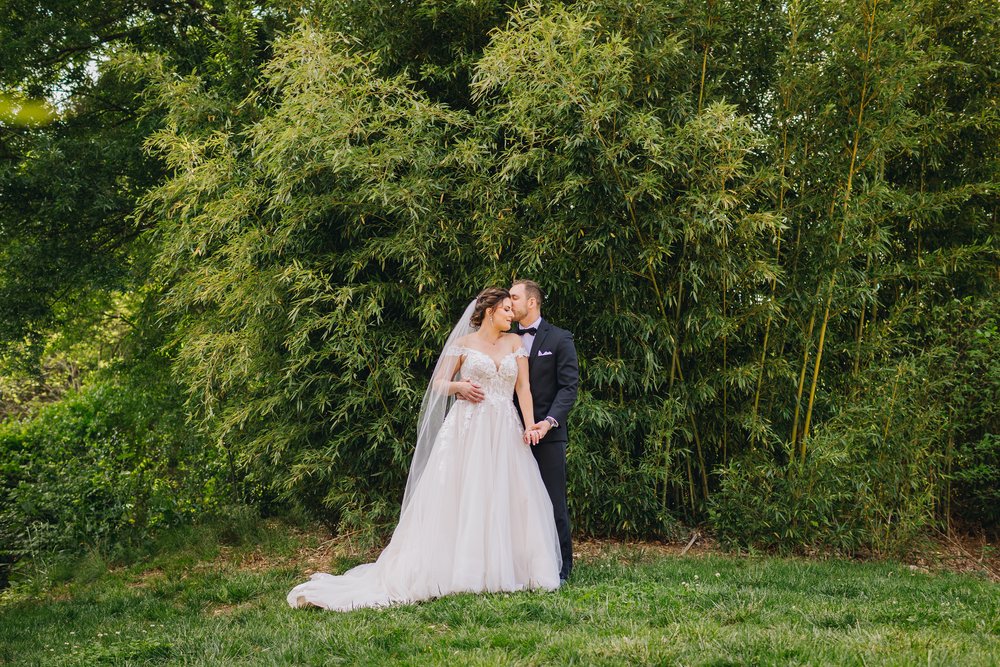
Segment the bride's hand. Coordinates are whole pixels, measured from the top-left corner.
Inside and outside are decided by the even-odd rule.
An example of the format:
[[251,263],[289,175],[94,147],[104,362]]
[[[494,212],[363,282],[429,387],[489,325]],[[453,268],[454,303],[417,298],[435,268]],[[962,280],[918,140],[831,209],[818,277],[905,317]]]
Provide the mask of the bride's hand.
[[482,401],[485,396],[480,384],[470,381],[462,381],[455,383],[458,385],[455,392],[455,397],[458,399],[466,400],[472,403],[478,403]]
[[534,445],[538,443],[541,438],[541,432],[535,425],[525,430],[523,436],[523,440],[526,445]]

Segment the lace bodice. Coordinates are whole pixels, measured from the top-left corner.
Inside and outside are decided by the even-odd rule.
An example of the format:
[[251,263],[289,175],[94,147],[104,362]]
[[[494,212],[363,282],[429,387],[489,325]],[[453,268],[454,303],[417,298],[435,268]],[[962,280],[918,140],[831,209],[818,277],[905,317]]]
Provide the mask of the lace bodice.
[[497,364],[488,354],[479,350],[465,346],[452,346],[447,349],[446,354],[465,357],[461,370],[461,378],[478,382],[482,387],[486,401],[498,401],[511,402],[518,373],[517,357],[528,357],[527,352],[521,347],[504,355]]

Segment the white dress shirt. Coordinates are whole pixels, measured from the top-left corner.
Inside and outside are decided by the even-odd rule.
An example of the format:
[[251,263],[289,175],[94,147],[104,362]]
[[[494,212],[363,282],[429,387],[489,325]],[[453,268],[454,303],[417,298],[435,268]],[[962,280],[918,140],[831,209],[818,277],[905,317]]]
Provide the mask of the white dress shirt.
[[[535,335],[533,334],[523,334],[521,337],[521,341],[525,351],[530,354]],[[542,317],[540,315],[537,320],[532,324],[519,327],[522,329],[532,328],[533,327],[537,329],[540,325],[542,321]]]

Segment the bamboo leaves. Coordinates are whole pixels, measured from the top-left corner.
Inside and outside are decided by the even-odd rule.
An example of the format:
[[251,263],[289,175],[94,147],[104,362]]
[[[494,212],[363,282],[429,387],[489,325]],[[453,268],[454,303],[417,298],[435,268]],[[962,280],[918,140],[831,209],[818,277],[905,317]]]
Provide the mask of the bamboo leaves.
[[[978,5],[954,11],[937,2],[801,0],[785,3],[623,3],[608,0],[566,5],[534,2],[513,8],[473,57],[417,73],[398,64],[403,47],[371,48],[369,25],[354,40],[307,19],[279,42],[256,90],[227,109],[197,77],[175,78],[152,66],[150,97],[171,110],[149,147],[167,160],[173,176],[147,198],[145,213],[160,220],[159,270],[167,279],[164,307],[176,317],[177,365],[205,427],[237,444],[243,467],[285,497],[306,497],[341,522],[390,507],[407,462],[415,401],[441,335],[469,296],[485,284],[531,276],[545,288],[545,316],[575,332],[583,381],[569,463],[576,518],[591,531],[650,534],[666,530],[675,516],[700,520],[736,461],[771,459],[770,475],[804,475],[840,495],[849,483],[815,466],[853,458],[830,445],[844,401],[883,400],[885,368],[897,369],[912,348],[899,337],[900,322],[948,291],[981,293],[996,270],[988,265],[996,222],[995,71],[956,36],[974,26],[980,42],[992,34]],[[445,72],[468,72],[468,86],[447,85],[462,112],[433,98]],[[891,441],[896,416],[879,415],[869,432]],[[854,402],[853,414],[876,414]],[[811,459],[813,437],[824,449]]]

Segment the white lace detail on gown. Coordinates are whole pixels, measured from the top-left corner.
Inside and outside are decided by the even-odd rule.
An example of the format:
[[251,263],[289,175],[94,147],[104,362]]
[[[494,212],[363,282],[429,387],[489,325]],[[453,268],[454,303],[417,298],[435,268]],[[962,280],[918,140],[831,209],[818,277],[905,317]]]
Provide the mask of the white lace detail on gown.
[[559,586],[560,550],[550,501],[530,449],[521,441],[522,426],[512,399],[518,371],[517,358],[528,354],[520,347],[497,360],[481,350],[462,346],[450,346],[443,354],[463,357],[461,377],[480,383],[486,398],[477,404],[459,399],[447,414],[418,485],[386,548],[375,562],[361,565],[338,576],[320,572],[288,593],[287,600],[292,607],[314,605],[335,611],[420,601],[456,592],[512,591],[532,588],[553,589]]

